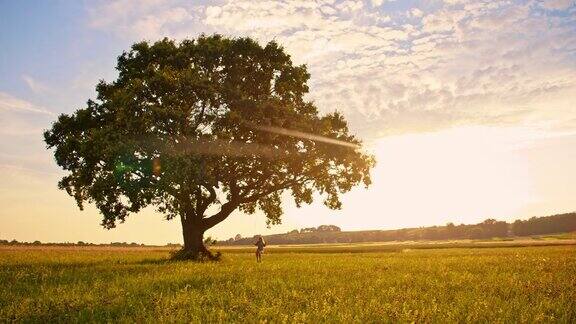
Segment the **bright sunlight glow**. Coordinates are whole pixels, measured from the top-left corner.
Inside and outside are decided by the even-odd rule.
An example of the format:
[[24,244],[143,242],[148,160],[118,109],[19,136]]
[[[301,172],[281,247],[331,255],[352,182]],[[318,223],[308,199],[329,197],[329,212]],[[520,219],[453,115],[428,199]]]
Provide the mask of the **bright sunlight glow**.
[[476,126],[450,129],[438,132],[385,137],[373,143],[371,149],[376,156],[377,164],[372,173],[373,185],[368,189],[358,188],[343,197],[343,211],[330,211],[320,204],[299,209],[291,208],[287,211],[287,221],[298,226],[311,226],[318,223],[337,224],[348,230],[396,228],[432,225],[442,225],[448,222],[463,223],[479,222],[487,218],[508,218],[518,213],[534,200],[533,185],[527,157],[520,150],[541,134],[519,128],[502,128]]

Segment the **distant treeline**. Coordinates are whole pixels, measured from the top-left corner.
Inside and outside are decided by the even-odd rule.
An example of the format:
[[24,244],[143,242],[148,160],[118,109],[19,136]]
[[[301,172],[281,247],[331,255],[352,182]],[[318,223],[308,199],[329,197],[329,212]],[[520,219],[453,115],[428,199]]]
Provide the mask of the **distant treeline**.
[[520,236],[535,235],[576,231],[576,213],[569,213],[567,214],[563,214],[541,217],[533,217],[525,221],[517,220],[512,224],[513,231],[515,235]]
[[[142,246],[152,247],[156,246],[161,247],[158,245],[149,245],[141,244],[133,242],[132,243],[122,242],[115,242],[99,244],[91,243],[87,242],[79,241],[75,243],[71,242],[55,243],[43,243],[37,240],[33,242],[26,242],[14,240],[8,240],[0,239],[0,245],[13,245],[46,246],[86,246],[109,247],[138,247]],[[172,247],[180,247],[180,244],[174,244],[170,243],[163,246]]]
[[[517,220],[513,223],[488,219],[478,224],[469,225],[449,223],[445,226],[438,226],[392,230],[349,231],[344,233],[335,225],[323,225],[316,228],[306,228],[299,230],[294,230],[287,233],[263,236],[268,244],[300,244],[333,243],[375,242],[390,241],[444,240],[459,239],[486,239],[500,237],[524,236],[571,232],[576,230],[576,213],[569,213],[543,217],[533,217],[527,220]],[[242,238],[239,234],[233,238],[217,242],[218,245],[252,245],[256,237]]]
[[[445,226],[438,226],[389,230],[351,231],[343,231],[336,225],[322,225],[317,227],[303,228],[299,230],[293,230],[287,233],[264,236],[268,244],[305,244],[328,243],[345,243],[395,241],[440,240],[463,239],[486,239],[499,237],[524,236],[562,233],[576,231],[576,213],[568,213],[542,217],[533,217],[527,220],[517,220],[512,223],[490,219],[478,224],[469,225],[449,223]],[[100,246],[125,247],[152,246],[137,243],[115,242],[104,244],[97,244],[80,241],[73,243],[43,243],[39,241],[29,242],[20,242],[16,240],[6,240],[0,239],[0,245],[32,245],[55,246]],[[206,244],[227,245],[251,245],[257,236],[244,238],[239,234],[233,238],[223,241],[215,241],[208,236],[205,241]],[[169,243],[163,246],[179,248],[180,244]]]

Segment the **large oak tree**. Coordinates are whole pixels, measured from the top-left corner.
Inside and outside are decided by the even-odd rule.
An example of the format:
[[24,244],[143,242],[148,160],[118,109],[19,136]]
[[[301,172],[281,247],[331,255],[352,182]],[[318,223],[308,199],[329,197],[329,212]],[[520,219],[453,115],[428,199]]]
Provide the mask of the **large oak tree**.
[[281,200],[283,192],[288,191],[297,205],[311,203],[315,192],[324,197],[324,204],[333,210],[341,207],[339,196],[361,182],[368,186],[370,182],[369,172],[375,160],[360,150],[360,141],[350,134],[343,116],[337,112],[320,116],[314,104],[303,97],[308,91],[307,82],[310,76],[305,66],[295,66],[281,46],[274,42],[261,46],[251,38],[227,38],[217,34],[179,42],[167,39],[152,44],[145,42],[136,43],[118,58],[118,79],[110,83],[102,81],[97,85],[97,99],[88,101],[86,106],[70,115],[62,114],[44,135],[48,148],[55,148],[55,160],[67,172],[58,185],[73,196],[81,210],[85,202],[94,203],[103,216],[102,226],[109,229],[146,206],[152,205],[168,219],[180,218],[183,230],[184,246],[181,256],[192,258],[211,255],[202,242],[204,232],[226,219],[236,208],[249,215],[259,209],[267,216],[269,224],[279,224],[282,215]]

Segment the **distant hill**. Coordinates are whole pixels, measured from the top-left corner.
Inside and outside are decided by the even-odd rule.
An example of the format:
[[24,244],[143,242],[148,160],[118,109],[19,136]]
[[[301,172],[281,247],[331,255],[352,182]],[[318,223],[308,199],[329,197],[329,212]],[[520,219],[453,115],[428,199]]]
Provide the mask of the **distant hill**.
[[[294,230],[287,233],[263,236],[268,244],[302,244],[335,243],[377,242],[392,241],[442,240],[459,239],[486,239],[498,237],[524,236],[571,232],[576,230],[576,213],[568,213],[542,217],[533,217],[527,220],[517,220],[512,223],[490,219],[478,224],[466,225],[456,225],[449,223],[445,226],[438,226],[414,228],[407,228],[395,230],[342,231],[339,227],[332,225],[322,225],[316,228],[306,228],[299,230]],[[237,234],[236,237],[223,241],[218,241],[216,245],[252,245],[257,235],[246,239]]]

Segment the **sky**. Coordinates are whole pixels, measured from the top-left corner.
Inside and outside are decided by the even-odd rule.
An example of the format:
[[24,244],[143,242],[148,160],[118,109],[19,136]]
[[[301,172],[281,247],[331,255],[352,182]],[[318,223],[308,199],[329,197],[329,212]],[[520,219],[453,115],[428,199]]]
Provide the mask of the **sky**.
[[285,232],[296,228],[334,224],[345,230],[384,229],[479,222],[487,218],[509,221],[576,210],[576,57],[576,5],[574,0],[479,0],[263,1],[252,0],[210,1],[150,0],[130,1],[16,1],[0,0],[0,193],[0,238],[24,241],[63,242],[89,241],[98,243],[115,241],[160,244],[182,241],[180,223],[166,220],[151,208],[130,217],[116,228],[108,231],[99,226],[101,217],[92,205],[80,212],[73,199],[57,189],[57,182],[63,175],[42,140],[42,134],[61,113],[71,113],[84,106],[87,99],[95,97],[95,86],[99,80],[114,81],[116,58],[134,42],[168,37],[180,40],[210,33],[253,37],[263,44],[273,39],[282,44],[296,64],[306,64],[311,74],[309,100],[314,101],[322,113],[338,110],[346,116],[352,131],[364,140],[366,149],[376,155],[377,165],[372,172],[373,184],[370,188],[357,187],[343,196],[343,210],[329,211],[320,200],[298,209],[285,198],[283,224],[267,229],[263,214],[247,215],[237,212],[207,233],[222,240],[239,233],[244,236]]

